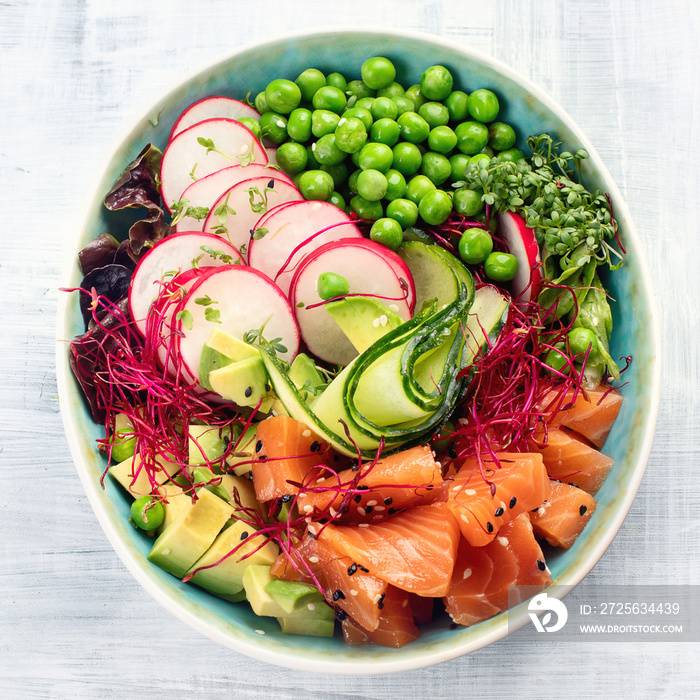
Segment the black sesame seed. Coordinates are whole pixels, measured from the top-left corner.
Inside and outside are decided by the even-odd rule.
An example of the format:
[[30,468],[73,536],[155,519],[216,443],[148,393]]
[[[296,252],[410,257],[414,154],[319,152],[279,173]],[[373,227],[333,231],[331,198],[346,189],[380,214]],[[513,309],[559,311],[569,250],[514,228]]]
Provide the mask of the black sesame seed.
[[249,534],[247,531],[243,531],[240,536],[240,540],[244,540],[248,538]]
[[384,505],[388,506],[392,504],[393,500],[391,497],[387,497],[389,498],[384,499]]
[[568,482],[569,485],[577,488],[581,488],[580,487],[579,485],[572,482]]
[[268,459],[267,455],[259,455],[258,460],[260,461],[264,461]]
[[448,446],[448,454],[450,458],[455,459],[457,456],[457,450],[456,446],[454,442],[450,442]]
[[265,386],[265,391],[268,392],[271,390],[271,387],[269,383],[266,383]]
[[245,390],[245,397],[248,398],[252,395],[252,387],[247,387]]
[[371,506],[366,506],[365,510],[365,514],[368,515],[372,513],[373,507]]
[[370,571],[362,565],[358,564],[358,568],[362,571],[367,573]]
[[546,567],[546,566],[545,562],[539,559],[537,560],[537,564],[538,568],[542,571],[545,571]]
[[397,511],[397,509],[390,507],[387,512],[389,514],[387,515],[392,515],[396,513]]
[[514,508],[517,502],[517,498],[514,496],[510,498],[509,507],[510,509]]
[[358,471],[359,469],[359,465],[358,460],[353,459],[350,463],[350,468],[354,471]]
[[275,179],[270,179],[268,183],[267,182],[267,187],[271,189],[273,188],[275,183],[274,180]]
[[504,513],[504,509],[501,507],[499,507],[495,512],[495,517],[499,517],[503,515]]
[[282,503],[286,503],[290,501],[292,497],[290,494],[285,494],[280,499]]
[[321,446],[321,445],[318,441],[314,441],[310,446],[310,450],[311,452],[315,452],[319,450]]
[[349,566],[347,572],[349,577],[356,573],[358,567],[356,563],[354,563]]
[[378,607],[380,610],[383,609],[384,605],[384,599],[386,594],[384,592],[380,597],[378,603]]
[[494,528],[493,524],[489,521],[488,523],[487,521],[487,529],[488,533],[493,533],[494,529]]
[[333,601],[336,601],[340,599],[345,599],[345,596],[343,592],[339,589],[334,592],[332,597]]
[[363,491],[368,491],[369,489],[369,487],[365,485],[359,485],[355,488],[358,490]]
[[587,511],[587,506],[583,505],[581,505],[579,509],[579,512],[582,517]]
[[255,452],[258,453],[262,450],[263,446],[263,444],[261,440],[256,441]]
[[253,237],[255,233],[254,229],[249,229],[250,236]]
[[248,475],[248,479],[251,481],[253,481],[253,475],[252,470],[249,470]]
[[353,499],[356,503],[360,503],[362,499],[362,497],[360,494],[356,494]]
[[333,459],[335,462],[339,462],[341,459],[340,455],[336,453],[336,454],[333,455]]
[[341,609],[337,609],[339,610],[336,610],[335,615],[338,620],[342,622],[343,621],[347,618],[347,613]]
[[316,539],[316,535],[312,532],[309,529],[307,532],[309,538],[313,540]]

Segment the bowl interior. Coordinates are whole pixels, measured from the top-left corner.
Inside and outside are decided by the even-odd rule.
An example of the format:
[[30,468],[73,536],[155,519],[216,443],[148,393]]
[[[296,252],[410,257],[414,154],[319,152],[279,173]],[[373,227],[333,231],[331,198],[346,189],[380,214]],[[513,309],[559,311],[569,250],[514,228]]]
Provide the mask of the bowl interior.
[[[164,149],[171,125],[182,110],[197,99],[218,94],[242,99],[249,93],[254,97],[273,77],[295,78],[304,68],[317,67],[325,72],[340,71],[349,78],[359,77],[360,66],[367,57],[380,54],[391,58],[398,70],[397,80],[407,86],[418,82],[424,68],[439,63],[450,68],[458,87],[468,92],[482,86],[498,93],[502,108],[499,118],[515,126],[521,148],[529,134],[547,132],[573,150],[583,147],[592,153],[584,168],[585,184],[611,193],[628,257],[623,268],[606,279],[613,299],[625,301],[614,305],[613,357],[632,356],[633,360],[625,375],[623,407],[604,451],[615,459],[615,467],[598,495],[599,507],[573,549],[551,555],[548,561],[555,584],[574,585],[590,571],[619,529],[639,485],[649,453],[656,417],[659,386],[658,338],[651,287],[641,248],[627,209],[602,162],[578,127],[547,95],[502,64],[466,49],[428,36],[404,33],[335,30],[289,37],[244,48],[194,74],[159,99],[125,131],[105,163],[86,208],[84,221],[70,247],[71,255],[63,286],[77,286],[81,278],[75,259],[78,250],[103,230],[123,238],[124,217],[106,212],[101,201],[126,164],[134,158],[148,141]],[[68,439],[82,481],[99,520],[120,557],[148,591],[177,616],[214,639],[238,651],[273,663],[305,670],[350,673],[375,673],[418,668],[462,655],[504,636],[509,629],[505,614],[469,628],[450,629],[450,620],[445,617],[426,629],[419,640],[400,650],[346,646],[339,637],[332,640],[282,635],[275,620],[256,617],[246,605],[230,605],[161,571],[145,559],[151,542],[137,533],[127,522],[130,502],[117,485],[106,478],[104,490],[99,481],[106,465],[95,449],[95,439],[101,436],[69,371],[67,343],[59,343],[57,363],[60,400]],[[84,330],[74,294],[61,298],[58,325],[58,340],[70,339]],[[527,621],[522,610],[509,613]]]

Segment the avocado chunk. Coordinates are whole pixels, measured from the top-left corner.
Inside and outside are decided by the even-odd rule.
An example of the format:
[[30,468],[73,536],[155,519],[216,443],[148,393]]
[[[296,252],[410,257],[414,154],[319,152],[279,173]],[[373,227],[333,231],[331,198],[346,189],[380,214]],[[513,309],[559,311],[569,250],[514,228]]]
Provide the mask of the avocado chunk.
[[215,495],[231,504],[231,494],[223,485],[221,475],[217,475],[207,466],[196,467],[193,471],[193,481],[195,485],[201,485]]
[[299,353],[292,362],[289,371],[289,378],[299,390],[301,396],[308,403],[313,403],[313,398],[327,385],[321,373],[311,357],[304,353]]
[[240,437],[235,442],[233,452],[226,457],[226,463],[228,466],[228,471],[233,470],[234,474],[239,476],[248,474],[251,470],[251,465],[250,460],[255,459],[257,439],[257,431],[258,423],[251,423],[244,431]]
[[[335,622],[333,618],[329,619],[320,618],[298,617],[291,616],[287,617],[277,617],[282,633],[308,636],[325,637],[332,638],[334,633]],[[323,605],[328,606],[324,603]]]
[[259,355],[235,362],[209,373],[209,381],[213,391],[242,407],[254,407],[270,392],[269,379],[262,359]]
[[212,389],[209,379],[210,372],[233,363],[233,361],[220,352],[215,350],[205,343],[203,346],[200,358],[199,377],[199,382],[202,387],[211,391]]
[[246,567],[242,577],[242,581],[246,594],[248,600],[254,613],[259,616],[280,617],[286,616],[286,612],[265,589],[267,585],[275,579],[270,573],[270,565],[257,565],[253,564]]
[[[256,529],[240,520],[232,519],[230,525],[218,535],[211,546],[196,562],[190,569],[188,573],[196,572],[190,581],[216,594],[234,595],[243,590],[243,574],[250,565],[270,566],[275,560],[279,553],[277,545],[268,540],[259,550],[260,537],[255,536]],[[237,547],[236,551],[230,554]]]
[[308,603],[324,602],[321,594],[317,587],[304,583],[279,579],[274,579],[264,587],[265,589],[287,614],[291,614],[307,608]]
[[[109,468],[109,472],[114,479],[135,498],[152,494],[153,489],[152,482],[140,456],[137,454]],[[175,474],[179,471],[179,465],[175,462],[170,462],[159,455],[155,461],[156,467],[151,475],[154,482],[162,486]],[[164,487],[158,491],[165,494],[168,487]]]
[[376,299],[358,296],[359,297],[350,297],[331,302],[325,305],[326,309],[359,353],[363,352],[374,343],[389,332],[402,324],[403,320],[398,314]]
[[196,561],[202,556],[211,545],[227,521],[234,513],[230,505],[207,490],[202,488],[197,492],[195,501],[190,503],[177,518],[170,523],[157,538],[148,556],[149,560],[173,575],[182,578]]
[[230,441],[232,432],[230,428],[222,428],[218,426],[191,424],[188,429],[189,434],[188,443],[188,463],[192,465],[206,464],[208,462],[215,462],[221,459],[226,450],[227,442]]
[[218,328],[214,328],[212,331],[206,344],[212,349],[220,353],[234,362],[254,357],[259,356],[259,350],[255,347],[233,336]]

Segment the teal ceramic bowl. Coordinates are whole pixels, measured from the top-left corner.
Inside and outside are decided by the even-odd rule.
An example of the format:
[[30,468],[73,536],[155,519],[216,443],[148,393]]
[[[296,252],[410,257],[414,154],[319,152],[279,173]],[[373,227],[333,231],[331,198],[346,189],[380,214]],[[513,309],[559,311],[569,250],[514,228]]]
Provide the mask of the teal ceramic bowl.
[[[611,194],[627,256],[625,266],[608,279],[611,294],[619,303],[614,305],[613,356],[631,355],[634,359],[625,375],[623,407],[604,450],[615,459],[615,466],[599,495],[599,507],[574,547],[549,559],[554,582],[569,591],[592,569],[618,532],[639,487],[651,448],[659,399],[660,379],[659,336],[652,287],[639,240],[625,203],[596,151],[581,130],[550,96],[502,63],[456,44],[435,37],[402,31],[332,30],[299,34],[242,47],[191,74],[145,109],[121,135],[101,167],[72,242],[62,287],[76,287],[81,279],[76,260],[77,251],[103,230],[119,234],[119,217],[107,216],[101,201],[122,170],[149,141],[163,148],[174,120],[185,107],[202,97],[221,94],[241,98],[248,93],[256,94],[274,77],[294,78],[308,66],[359,78],[360,65],[368,57],[379,54],[391,58],[399,70],[397,80],[406,85],[417,83],[425,67],[442,63],[452,71],[457,85],[468,92],[482,86],[497,92],[503,107],[501,118],[516,127],[521,145],[528,134],[548,132],[571,150],[586,148],[592,156],[585,164],[585,183]],[[114,548],[138,581],[165,607],[195,629],[238,652],[278,665],[316,672],[358,674],[394,672],[432,665],[472,652],[499,639],[528,621],[524,606],[472,627],[452,629],[446,617],[429,626],[418,640],[399,650],[371,646],[349,647],[338,637],[331,640],[282,635],[275,620],[258,618],[244,605],[230,605],[161,571],[146,560],[150,543],[128,524],[129,502],[121,490],[108,480],[103,490],[99,479],[106,466],[94,447],[100,429],[94,424],[69,369],[67,343],[58,342],[57,366],[60,401],[68,441],[81,479],[97,517]],[[83,332],[75,295],[62,295],[58,315],[58,337],[61,342]]]

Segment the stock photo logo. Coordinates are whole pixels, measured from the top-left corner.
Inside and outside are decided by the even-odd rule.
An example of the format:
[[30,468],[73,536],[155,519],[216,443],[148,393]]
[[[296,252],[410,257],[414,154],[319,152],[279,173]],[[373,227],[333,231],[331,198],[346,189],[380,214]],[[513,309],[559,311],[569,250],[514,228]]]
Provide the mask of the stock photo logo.
[[[531,620],[538,632],[556,632],[563,628],[567,621],[568,617],[568,612],[566,607],[563,602],[555,598],[550,597],[545,593],[540,593],[531,599],[528,605],[528,613]],[[544,612],[542,619],[537,616]]]

